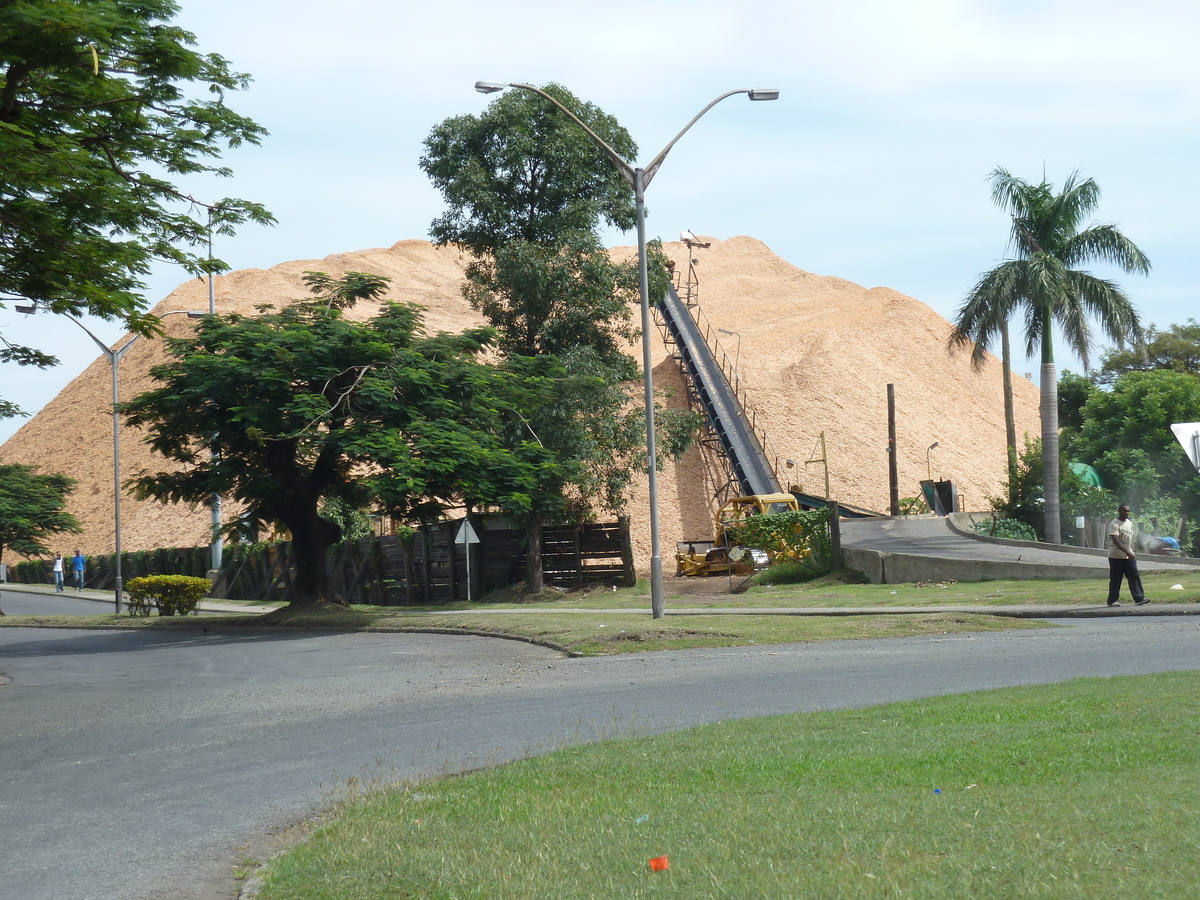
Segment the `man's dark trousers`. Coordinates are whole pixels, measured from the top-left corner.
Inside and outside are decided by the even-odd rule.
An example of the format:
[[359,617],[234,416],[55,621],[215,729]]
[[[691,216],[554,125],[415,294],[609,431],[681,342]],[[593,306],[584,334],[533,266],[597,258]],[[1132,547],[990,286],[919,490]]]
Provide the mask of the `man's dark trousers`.
[[1136,560],[1127,557],[1115,558],[1110,557],[1108,561],[1110,566],[1110,577],[1108,599],[1109,604],[1119,601],[1122,581],[1122,577],[1127,581],[1135,603],[1144,599],[1144,592]]

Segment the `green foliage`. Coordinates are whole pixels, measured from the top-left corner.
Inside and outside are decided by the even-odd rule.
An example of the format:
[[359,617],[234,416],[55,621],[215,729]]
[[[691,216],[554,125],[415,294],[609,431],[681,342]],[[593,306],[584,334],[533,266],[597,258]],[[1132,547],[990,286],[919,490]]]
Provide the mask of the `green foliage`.
[[927,514],[930,510],[926,500],[923,496],[902,498],[899,501],[899,511],[901,516],[910,516]]
[[[635,215],[631,186],[589,136],[547,100],[527,90],[513,89],[500,94],[482,114],[453,117],[436,126],[426,140],[420,166],[447,200],[448,210],[431,225],[431,234],[437,243],[454,243],[481,257],[510,244],[530,243],[556,248],[572,235],[595,235],[598,220],[624,231],[633,227]],[[621,156],[635,158],[638,147],[614,118],[590,103],[584,103],[560,85],[548,84],[543,89],[575,114]]]
[[[185,194],[169,179],[173,176],[231,175],[227,168],[212,163],[223,148],[261,141],[265,129],[225,106],[225,94],[246,87],[248,76],[231,71],[223,57],[194,51],[195,37],[170,21],[179,8],[172,0],[90,0],[84,3],[55,0],[16,0],[0,5],[0,160],[0,296],[28,298],[55,312],[119,319],[141,333],[153,332],[157,320],[145,314],[144,280],[152,261],[168,259],[194,274],[225,269],[223,262],[206,258],[210,231],[227,235],[245,221],[273,222],[262,206],[233,197],[205,204]],[[41,367],[57,363],[53,356],[0,339],[0,359]],[[0,415],[13,412],[12,404],[0,404]]]
[[19,464],[0,464],[0,559],[5,549],[10,549],[23,556],[34,556],[49,552],[47,540],[52,535],[67,533],[78,533],[82,530],[76,518],[65,509],[67,496],[75,487],[75,480],[59,473],[38,474],[34,466]]
[[755,572],[750,581],[757,586],[774,586],[806,583],[827,573],[818,570],[805,559],[798,560],[787,557],[777,559],[765,569]]
[[362,509],[351,506],[339,497],[327,497],[322,499],[319,508],[321,518],[333,523],[341,530],[341,541],[354,541],[369,537],[372,533],[370,518]]
[[1058,396],[1059,426],[1065,430],[1077,430],[1082,427],[1084,419],[1084,408],[1087,402],[1098,390],[1093,382],[1087,377],[1064,370],[1058,378]]
[[[1134,371],[1118,376],[1108,391],[1096,391],[1084,406],[1082,427],[1069,440],[1069,445],[1079,458],[1089,460],[1112,489],[1126,496],[1127,503],[1141,502],[1160,493],[1179,493],[1197,474],[1170,429],[1170,424],[1200,420],[1200,378],[1179,372],[1160,370],[1149,372]],[[1192,516],[1200,512],[1200,507],[1188,510]]]
[[[1006,518],[1023,523],[1036,533],[1034,539],[1044,539],[1042,528],[1045,522],[1042,469],[1042,446],[1040,441],[1032,440],[1026,434],[1023,452],[1019,454],[1015,480],[1005,482],[1003,496],[986,498],[992,508]],[[1061,473],[1061,507],[1059,531],[1065,541],[1075,537],[1075,517],[1112,517],[1120,502],[1115,494],[1107,489],[1086,484],[1073,473],[1064,456],[1060,461]]]
[[975,533],[988,536],[1008,539],[1030,541],[1038,541],[1038,535],[1036,529],[1030,525],[1017,519],[1005,518],[996,518],[985,521],[974,522],[972,528]]
[[[331,599],[324,552],[343,536],[339,524],[318,514],[321,499],[334,499],[358,509],[374,504],[400,518],[428,519],[461,502],[519,507],[531,493],[548,454],[529,435],[502,442],[504,411],[531,408],[540,380],[522,380],[477,358],[495,337],[491,329],[425,336],[418,306],[383,302],[375,316],[364,322],[346,320],[342,310],[356,302],[380,300],[388,280],[355,272],[335,281],[312,272],[307,280],[317,296],[248,318],[238,315],[205,317],[193,337],[168,342],[170,361],[151,370],[160,386],[123,405],[127,424],[145,428],[153,451],[181,465],[173,471],[137,474],[130,482],[138,496],[151,496],[171,502],[204,502],[213,492],[232,496],[245,507],[244,519],[256,526],[280,525],[292,532],[298,570],[296,606]],[[222,453],[212,459],[207,449],[214,440]]]
[[829,528],[829,509],[808,511],[791,511],[762,515],[748,516],[727,525],[728,539],[734,545],[766,551],[772,561],[790,559],[812,572],[812,577],[827,573],[832,567],[832,549]]
[[[1200,419],[1200,377],[1164,367],[1150,371],[1128,370],[1114,379],[1108,390],[1096,390],[1083,406],[1081,427],[1064,433],[1064,443],[1077,458],[1090,460],[1117,499],[1130,505],[1141,522],[1157,517],[1163,533],[1177,533],[1180,514],[1192,523],[1200,520],[1200,478],[1173,436],[1170,424]],[[1191,536],[1184,535],[1184,552],[1195,553],[1199,549]]]
[[599,360],[618,370],[625,378],[636,377],[636,366],[622,348],[637,335],[631,324],[630,305],[639,295],[636,266],[614,264],[596,238],[573,234],[554,246],[519,240],[507,243],[468,263],[463,293],[473,308],[482,313],[499,332],[498,346],[505,354],[531,356],[542,354],[568,355],[584,346]]
[[129,609],[131,615],[148,616],[152,607],[158,610],[161,616],[187,615],[194,612],[200,600],[206,597],[211,589],[211,583],[208,579],[177,575],[155,575],[130,579],[124,586],[129,595]]
[[1113,348],[1103,355],[1100,368],[1095,376],[1096,384],[1111,385],[1122,375],[1137,371],[1171,371],[1185,374],[1200,375],[1200,326],[1195,319],[1188,319],[1185,324],[1172,324],[1163,332],[1152,326],[1147,329],[1144,349]]

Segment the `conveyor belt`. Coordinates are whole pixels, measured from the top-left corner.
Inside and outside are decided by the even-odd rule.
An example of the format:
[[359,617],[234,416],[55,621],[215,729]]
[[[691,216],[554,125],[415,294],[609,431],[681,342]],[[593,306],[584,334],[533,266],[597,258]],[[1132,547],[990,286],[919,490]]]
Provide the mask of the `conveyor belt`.
[[750,426],[743,410],[696,322],[672,285],[659,308],[666,327],[678,348],[682,367],[695,389],[703,409],[729,460],[743,495],[757,495],[781,492],[781,487],[761,445]]

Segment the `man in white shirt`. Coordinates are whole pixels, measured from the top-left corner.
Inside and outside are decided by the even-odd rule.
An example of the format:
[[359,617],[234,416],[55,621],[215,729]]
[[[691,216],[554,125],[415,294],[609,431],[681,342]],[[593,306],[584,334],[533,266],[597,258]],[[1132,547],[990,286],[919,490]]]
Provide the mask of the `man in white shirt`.
[[1118,517],[1111,522],[1108,531],[1110,542],[1108,557],[1110,572],[1108,607],[1120,607],[1119,600],[1122,578],[1126,580],[1136,605],[1143,605],[1149,602],[1144,593],[1133,548],[1133,525],[1129,518],[1130,508],[1123,504],[1119,507]]

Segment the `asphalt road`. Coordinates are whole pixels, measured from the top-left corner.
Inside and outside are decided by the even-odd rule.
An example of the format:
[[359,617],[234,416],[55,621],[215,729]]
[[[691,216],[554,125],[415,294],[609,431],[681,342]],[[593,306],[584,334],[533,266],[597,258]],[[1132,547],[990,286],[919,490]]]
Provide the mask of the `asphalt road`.
[[539,647],[501,640],[434,635],[227,633],[0,629],[0,672],[12,679],[0,692],[0,846],[3,852],[2,900],[127,900],[146,897],[201,900],[231,896],[230,870],[249,844],[305,815],[341,790],[349,777],[394,779],[457,771],[614,735],[655,733],[707,722],[774,713],[860,706],[1000,686],[1052,682],[1088,675],[1118,675],[1200,668],[1200,621],[1193,617],[1077,621],[1054,630],[678,652],[569,660]]
[[[924,556],[952,560],[980,560],[1005,563],[1012,566],[1041,564],[1081,569],[1094,569],[1105,575],[1109,569],[1105,552],[1029,542],[1012,542],[985,540],[962,535],[952,530],[945,517],[913,516],[907,517],[868,519],[846,519],[841,522],[841,540],[845,548],[867,548],[885,553]],[[1138,561],[1141,572],[1177,572],[1181,574],[1194,574],[1200,570],[1200,559],[1158,556],[1139,552]]]
[[97,615],[113,611],[112,595],[108,594],[108,599],[102,602],[94,598],[83,598],[73,590],[67,590],[60,594],[52,591],[35,593],[26,589],[8,589],[0,588],[0,610],[9,615]]

